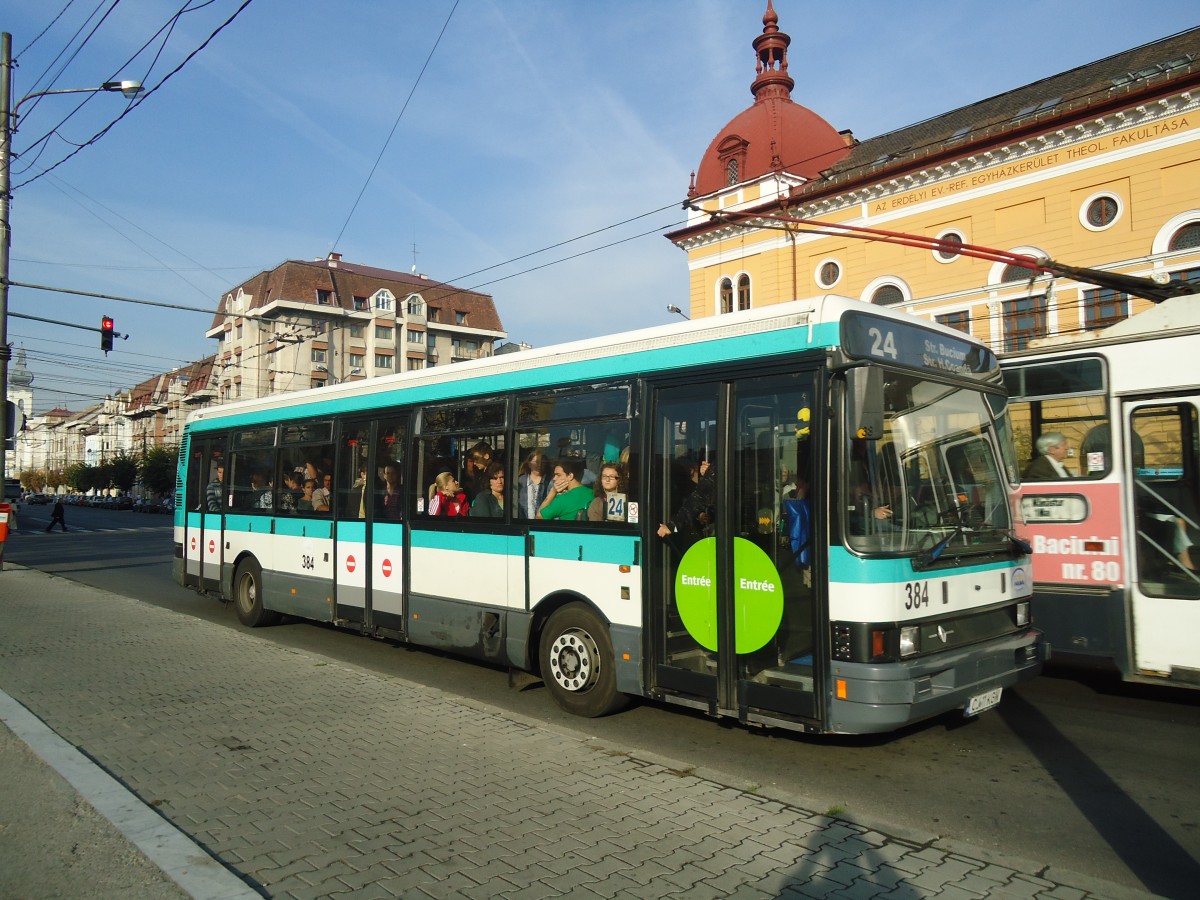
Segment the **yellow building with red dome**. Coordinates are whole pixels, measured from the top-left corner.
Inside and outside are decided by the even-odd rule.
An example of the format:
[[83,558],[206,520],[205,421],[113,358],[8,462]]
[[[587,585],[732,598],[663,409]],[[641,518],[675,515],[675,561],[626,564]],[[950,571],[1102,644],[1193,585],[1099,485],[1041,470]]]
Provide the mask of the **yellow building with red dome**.
[[[704,154],[688,189],[688,223],[667,236],[688,255],[692,318],[830,292],[898,308],[968,331],[1000,351],[1022,349],[1034,338],[1098,330],[1151,305],[1151,301],[1124,294],[1097,277],[1058,277],[1013,264],[1009,254],[1168,282],[1200,280],[1200,27],[1102,59],[890,133],[860,141],[793,100],[787,55],[789,41],[769,0],[761,34],[754,41],[753,103],[721,129]],[[866,241],[839,226],[915,235],[918,242],[875,235]],[[995,255],[977,252],[976,246],[1003,251]]]

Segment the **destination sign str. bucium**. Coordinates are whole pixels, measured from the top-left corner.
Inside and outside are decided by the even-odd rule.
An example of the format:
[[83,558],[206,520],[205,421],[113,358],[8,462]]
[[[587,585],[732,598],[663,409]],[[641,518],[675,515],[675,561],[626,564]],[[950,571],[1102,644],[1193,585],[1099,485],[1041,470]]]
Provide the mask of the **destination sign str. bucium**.
[[967,348],[963,346],[948,345],[939,341],[926,338],[924,344],[923,365],[927,368],[954,372],[967,375],[973,371],[971,366],[966,362],[967,354]]

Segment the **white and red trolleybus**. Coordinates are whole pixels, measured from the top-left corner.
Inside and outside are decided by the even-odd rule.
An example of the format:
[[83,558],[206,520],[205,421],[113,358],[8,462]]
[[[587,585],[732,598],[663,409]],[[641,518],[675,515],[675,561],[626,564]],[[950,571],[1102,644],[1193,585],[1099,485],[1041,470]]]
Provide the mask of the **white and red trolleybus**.
[[1034,552],[1034,602],[1036,619],[1058,656],[1074,655],[1112,661],[1127,680],[1200,687],[1200,491],[1200,296],[1178,297],[1086,338],[1011,354],[1002,359],[1019,453],[1025,466],[1036,457],[1036,438],[1054,431],[1066,436],[1070,450],[1064,464],[1071,477],[1024,482],[1020,502]]

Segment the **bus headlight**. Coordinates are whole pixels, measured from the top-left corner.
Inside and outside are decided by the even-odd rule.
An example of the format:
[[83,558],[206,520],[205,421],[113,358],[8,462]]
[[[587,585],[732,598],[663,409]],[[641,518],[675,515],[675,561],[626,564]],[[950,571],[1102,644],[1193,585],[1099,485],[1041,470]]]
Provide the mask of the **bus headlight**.
[[900,654],[902,658],[908,656],[915,654],[918,650],[918,626],[906,626],[901,628],[900,633]]
[[1030,600],[1021,601],[1016,604],[1016,625],[1020,627],[1029,625],[1031,620],[1030,613]]

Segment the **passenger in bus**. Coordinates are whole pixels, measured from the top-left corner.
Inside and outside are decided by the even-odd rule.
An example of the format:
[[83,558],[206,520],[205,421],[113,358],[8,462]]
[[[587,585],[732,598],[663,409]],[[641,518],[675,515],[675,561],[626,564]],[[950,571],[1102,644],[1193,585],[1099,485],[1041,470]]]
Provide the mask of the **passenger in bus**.
[[271,488],[264,473],[259,470],[253,470],[251,474],[251,503],[253,508],[265,510],[273,509],[273,497]]
[[311,499],[313,512],[328,512],[330,508],[330,495],[328,490],[324,487],[325,479],[324,473],[318,464],[309,460],[305,465],[305,479],[311,479],[314,483]]
[[506,506],[505,491],[505,484],[506,478],[503,464],[498,462],[491,462],[486,470],[487,490],[479,494],[471,504],[469,516],[487,518],[500,519],[504,518]]
[[220,513],[223,507],[225,466],[219,463],[216,467],[213,480],[206,486],[205,499],[207,511],[211,513]]
[[451,472],[442,472],[435,479],[433,497],[429,505],[429,516],[434,517],[457,517],[469,515],[469,506],[466,493],[462,490],[458,481]]
[[296,512],[298,500],[303,496],[302,478],[296,471],[284,472],[283,478],[284,488],[280,491],[279,504],[280,510],[286,512]]
[[789,467],[786,463],[781,465],[780,472],[780,497],[783,499],[789,499],[796,496],[797,486],[796,480],[793,476]]
[[296,501],[296,510],[302,512],[310,512],[314,510],[314,504],[313,495],[316,488],[316,480],[311,478],[305,478],[302,484],[302,492],[300,497]]
[[463,468],[463,485],[470,496],[475,497],[485,494],[489,491],[489,477],[488,470],[494,456],[494,449],[485,441],[480,441],[467,452]]
[[546,501],[552,490],[552,486],[548,462],[542,449],[536,448],[528,453],[518,472],[517,487],[517,509],[519,518],[536,519],[539,510]]
[[614,509],[610,514],[609,505],[609,497],[617,495],[624,495],[625,491],[624,477],[620,466],[614,462],[606,462],[600,468],[599,489],[595,491],[594,498],[588,507],[587,515],[588,521],[625,521],[625,511],[622,503],[619,512]]
[[785,533],[796,569],[806,569],[811,563],[810,533],[811,529],[811,511],[807,497],[808,487],[807,483],[802,477],[797,477],[790,497],[783,500],[783,514]]
[[554,496],[538,511],[538,518],[545,520],[573,520],[586,517],[587,508],[594,498],[593,489],[582,484],[582,479],[585,466],[584,460],[577,457],[562,457],[554,464],[553,475]]
[[396,521],[401,518],[401,467],[399,461],[389,460],[383,465],[383,480],[384,484],[380,495],[378,508],[381,520]]
[[716,467],[706,460],[701,460],[690,468],[690,475],[695,487],[685,498],[669,523],[660,523],[657,533],[660,538],[667,539],[675,536],[683,538],[690,544],[710,531],[715,517]]
[[1045,481],[1067,479],[1073,477],[1062,462],[1067,458],[1069,450],[1067,438],[1060,432],[1045,432],[1036,439],[1036,448],[1039,455],[1025,469],[1022,476],[1022,481]]

